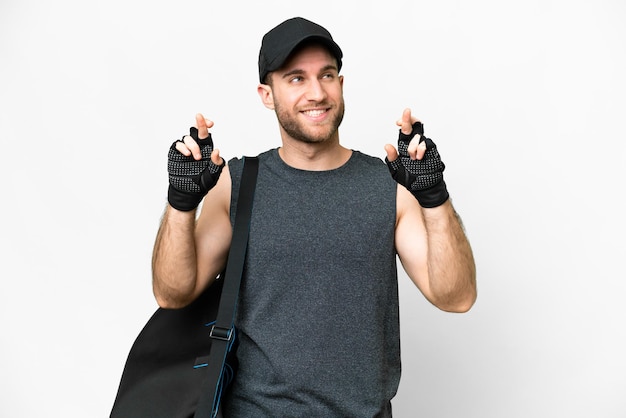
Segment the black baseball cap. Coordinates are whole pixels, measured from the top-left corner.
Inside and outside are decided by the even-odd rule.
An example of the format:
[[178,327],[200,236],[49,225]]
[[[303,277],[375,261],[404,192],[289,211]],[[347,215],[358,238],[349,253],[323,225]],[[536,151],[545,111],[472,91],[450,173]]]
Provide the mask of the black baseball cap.
[[309,20],[299,17],[294,17],[283,22],[264,35],[259,55],[259,78],[261,83],[264,83],[267,74],[282,67],[282,66],[296,48],[305,41],[313,41],[318,42],[330,50],[328,51],[337,59],[338,70],[341,69],[343,55],[341,49],[334,41],[330,33],[323,27]]

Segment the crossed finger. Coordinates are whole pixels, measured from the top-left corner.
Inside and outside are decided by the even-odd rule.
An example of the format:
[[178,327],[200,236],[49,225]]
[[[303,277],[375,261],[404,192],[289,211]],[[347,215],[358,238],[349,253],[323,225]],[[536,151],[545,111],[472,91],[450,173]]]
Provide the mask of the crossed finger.
[[[421,135],[416,134],[409,144],[407,151],[411,159],[416,160],[421,160],[426,152],[426,144],[423,142],[420,143]],[[401,119],[395,123],[399,126],[401,130],[405,135],[409,135],[412,131],[413,124],[416,122],[419,122],[419,119],[412,116],[410,108],[406,108],[403,112]]]

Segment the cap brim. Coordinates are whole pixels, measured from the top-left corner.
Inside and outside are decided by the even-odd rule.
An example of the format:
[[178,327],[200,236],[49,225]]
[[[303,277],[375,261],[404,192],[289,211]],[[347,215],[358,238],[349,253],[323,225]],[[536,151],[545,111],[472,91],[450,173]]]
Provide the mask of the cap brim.
[[262,82],[268,74],[281,68],[287,62],[290,57],[303,43],[310,42],[315,42],[325,46],[337,60],[338,70],[341,70],[341,60],[343,55],[339,46],[332,40],[322,36],[316,35],[310,35],[292,42],[284,47],[280,54],[277,54],[273,60],[266,65],[264,74],[260,74],[261,82]]

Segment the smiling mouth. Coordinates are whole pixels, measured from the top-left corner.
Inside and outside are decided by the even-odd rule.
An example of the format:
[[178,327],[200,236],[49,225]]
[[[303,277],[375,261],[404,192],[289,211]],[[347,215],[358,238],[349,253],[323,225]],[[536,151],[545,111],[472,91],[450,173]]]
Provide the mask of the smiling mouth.
[[302,111],[302,113],[310,117],[318,117],[322,115],[327,112],[327,109],[316,109],[312,110]]

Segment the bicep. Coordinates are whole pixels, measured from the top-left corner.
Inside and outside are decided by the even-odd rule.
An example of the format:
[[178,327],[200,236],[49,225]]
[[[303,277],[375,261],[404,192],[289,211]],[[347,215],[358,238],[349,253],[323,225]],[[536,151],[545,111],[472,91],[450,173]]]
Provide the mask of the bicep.
[[201,210],[196,223],[195,234],[197,265],[196,293],[200,293],[215,280],[217,276],[224,269],[232,237],[232,229],[230,219],[231,179],[227,165],[223,170],[215,187],[205,196]]
[[428,247],[427,232],[422,214],[421,207],[415,198],[407,189],[402,186],[398,186],[397,197],[397,215],[395,237],[395,244],[398,255],[402,265],[405,271],[409,277],[428,300],[432,300],[429,283],[428,254]]

